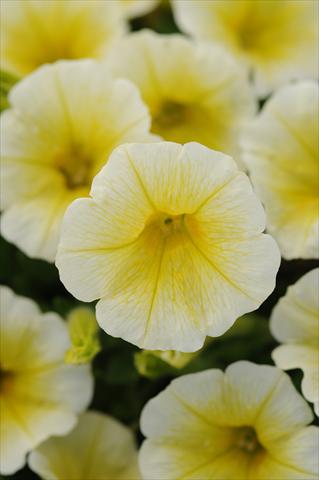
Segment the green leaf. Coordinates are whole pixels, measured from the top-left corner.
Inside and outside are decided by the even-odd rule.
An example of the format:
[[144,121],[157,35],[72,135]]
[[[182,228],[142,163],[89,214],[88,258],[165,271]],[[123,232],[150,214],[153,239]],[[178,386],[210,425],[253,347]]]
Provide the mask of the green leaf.
[[2,70],[0,72],[0,109],[1,113],[4,110],[9,107],[8,96],[9,92],[14,84],[18,82],[19,79],[13,75],[9,73]]

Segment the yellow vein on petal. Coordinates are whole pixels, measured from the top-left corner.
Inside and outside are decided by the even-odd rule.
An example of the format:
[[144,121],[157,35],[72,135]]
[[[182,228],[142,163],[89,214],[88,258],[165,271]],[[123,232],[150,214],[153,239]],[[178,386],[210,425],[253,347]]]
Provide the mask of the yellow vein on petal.
[[212,88],[208,90],[203,92],[192,100],[192,103],[196,103],[204,101],[209,97],[212,95],[214,95],[223,88],[227,86],[233,82],[238,76],[234,74],[228,77]]
[[94,464],[93,460],[98,451],[98,447],[101,442],[102,435],[104,430],[104,426],[102,422],[101,422],[97,425],[97,429],[94,432],[94,438],[90,446],[86,450],[85,461],[84,459],[83,465],[83,469],[81,473],[81,475],[83,479],[88,478],[86,479],[93,478],[89,475],[91,475],[91,471]]
[[[143,121],[148,117],[146,113],[144,115],[125,127],[121,132],[116,134],[107,144],[103,149],[104,151],[108,151],[114,147],[118,145],[118,140],[129,131]],[[109,159],[103,157],[103,161],[105,162]]]
[[68,127],[70,137],[69,142],[71,145],[74,140],[73,123],[72,119],[67,102],[66,98],[64,94],[59,75],[59,72],[56,70],[54,70],[54,79],[58,95],[64,112],[64,116]]
[[216,429],[220,430],[221,428],[216,425],[213,424],[207,417],[203,415],[197,410],[178,395],[175,390],[171,389],[170,394],[184,407],[191,413],[202,421],[205,425],[209,425],[215,429]]
[[194,247],[207,262],[227,283],[240,292],[245,296],[254,302],[257,300],[253,298],[238,285],[235,283],[216,266],[212,261],[198,246],[194,241],[188,230],[185,227],[185,231]]
[[[268,451],[267,452],[267,453],[272,460],[280,465],[281,465],[288,468],[297,473],[299,473],[305,475],[305,474],[310,476],[309,479],[313,479],[316,478],[312,476],[312,473],[303,469],[300,469],[296,467],[293,465],[288,464],[278,459],[274,456]],[[305,480],[307,479],[303,479],[301,480]]]
[[143,338],[143,343],[144,343],[148,332],[151,321],[151,318],[155,302],[156,297],[158,290],[159,282],[162,266],[165,251],[166,243],[166,239],[164,239],[162,245],[157,272],[156,271],[156,276],[153,293],[152,296],[148,314],[147,317],[145,327]]
[[143,50],[144,56],[144,57],[148,72],[151,79],[151,84],[156,86],[157,92],[163,97],[162,90],[159,83],[158,78],[154,70],[152,61],[150,56],[149,53],[147,44],[145,42]]
[[303,148],[311,157],[316,158],[316,153],[312,148],[312,147],[308,145],[295,129],[278,111],[271,107],[271,111],[276,119],[283,125],[293,138],[295,138],[298,142]]
[[137,242],[140,238],[143,232],[141,232],[138,236],[131,241],[124,244],[114,246],[110,247],[95,247],[76,249],[78,248],[71,248],[63,247],[62,245],[61,251],[66,252],[88,253],[93,252],[110,252],[118,250],[132,245]]
[[11,397],[11,401],[5,401],[5,405],[7,409],[11,415],[11,417],[16,425],[17,425],[19,429],[21,429],[32,443],[34,442],[34,437],[26,425],[25,421],[21,417],[15,408],[14,408],[12,399]]
[[272,388],[268,391],[266,395],[260,404],[256,414],[253,421],[254,425],[256,425],[259,418],[262,413],[264,412],[265,408],[271,399],[275,392],[284,381],[286,380],[284,375],[280,374],[279,374],[277,379]]
[[237,447],[232,446],[225,451],[219,454],[200,465],[191,470],[179,477],[179,480],[186,480],[190,474],[191,475],[192,475],[199,470],[209,465],[214,463],[217,460],[227,455],[234,450],[236,450]]
[[153,209],[155,211],[157,210],[145,186],[136,167],[129,154],[127,148],[126,150],[127,158],[128,158],[130,165],[134,173],[146,198],[150,205]]
[[[52,226],[54,225],[54,220],[58,213],[61,208],[62,210],[62,205],[67,202],[67,196],[66,192],[63,192],[63,194],[59,196],[52,210],[50,215],[48,215],[48,219],[44,228],[41,240],[39,243],[39,251],[46,247],[45,246],[49,239],[50,238],[48,238],[52,230]],[[64,215],[61,215],[61,222],[62,220],[62,216]],[[65,209],[66,207],[68,205],[65,205]]]
[[237,177],[236,176],[235,174],[234,176],[230,177],[226,182],[212,192],[197,208],[195,212],[193,212],[193,214],[197,214],[201,209],[204,205],[214,198]]

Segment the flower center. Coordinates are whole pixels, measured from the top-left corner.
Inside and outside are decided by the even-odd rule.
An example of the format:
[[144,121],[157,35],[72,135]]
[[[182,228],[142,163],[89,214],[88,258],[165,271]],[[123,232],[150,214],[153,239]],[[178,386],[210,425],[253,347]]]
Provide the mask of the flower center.
[[91,173],[93,162],[92,158],[84,152],[82,148],[78,145],[72,145],[61,152],[59,152],[55,157],[55,164],[58,170],[61,172],[65,179],[66,185],[69,189],[73,189],[89,185],[91,180]]
[[181,232],[182,228],[183,228],[184,218],[185,215],[171,215],[163,213],[160,213],[158,216],[157,222],[160,229],[162,233],[165,237],[172,235],[172,234]]
[[172,127],[181,123],[184,119],[186,114],[187,108],[186,106],[178,103],[177,102],[165,101],[162,105],[158,113],[155,114],[152,127],[154,132],[160,131],[163,128],[167,128]]
[[147,222],[146,227],[149,232],[153,232],[157,235],[159,234],[163,238],[167,240],[170,236],[174,243],[178,242],[180,238],[185,231],[185,224],[184,226],[185,218],[185,214],[177,215],[173,215],[162,212],[157,212],[150,217]]
[[256,451],[260,450],[262,447],[260,443],[259,442],[256,432],[252,427],[242,427],[237,430],[236,435],[236,445],[241,449],[250,454],[256,453]]

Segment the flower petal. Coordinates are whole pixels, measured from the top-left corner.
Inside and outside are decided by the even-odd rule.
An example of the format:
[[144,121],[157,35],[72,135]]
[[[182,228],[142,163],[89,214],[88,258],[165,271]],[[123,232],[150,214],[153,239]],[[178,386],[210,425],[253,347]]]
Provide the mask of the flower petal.
[[32,452],[29,458],[29,467],[43,478],[55,478],[59,479],[66,478],[91,478],[95,480],[138,480],[140,476],[137,468],[135,443],[132,434],[129,429],[111,417],[92,411],[88,411],[82,415],[76,428],[68,435],[64,437],[53,437]]

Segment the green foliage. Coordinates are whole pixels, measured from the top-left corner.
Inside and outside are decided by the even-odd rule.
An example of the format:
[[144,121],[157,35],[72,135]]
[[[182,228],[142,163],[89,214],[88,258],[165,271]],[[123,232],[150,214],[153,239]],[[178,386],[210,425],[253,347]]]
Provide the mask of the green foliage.
[[77,307],[71,311],[67,318],[70,339],[71,341],[71,347],[66,351],[65,358],[66,363],[77,364],[87,363],[91,362],[96,355],[101,349],[98,337],[98,326],[95,317],[95,315],[91,309],[84,307]]
[[9,105],[8,98],[8,94],[13,85],[19,80],[18,78],[9,73],[4,71],[0,71],[0,112],[1,112],[6,109]]

